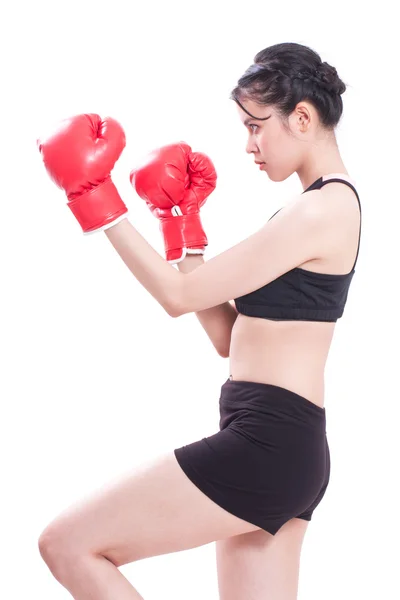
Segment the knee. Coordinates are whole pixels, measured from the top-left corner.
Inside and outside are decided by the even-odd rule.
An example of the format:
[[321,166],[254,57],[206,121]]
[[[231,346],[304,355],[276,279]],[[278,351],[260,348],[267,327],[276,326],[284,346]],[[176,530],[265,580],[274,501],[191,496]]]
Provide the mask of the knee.
[[38,541],[38,546],[40,554],[54,576],[58,579],[61,574],[61,566],[66,563],[67,559],[70,554],[68,547],[66,536],[52,527],[48,527],[41,534]]

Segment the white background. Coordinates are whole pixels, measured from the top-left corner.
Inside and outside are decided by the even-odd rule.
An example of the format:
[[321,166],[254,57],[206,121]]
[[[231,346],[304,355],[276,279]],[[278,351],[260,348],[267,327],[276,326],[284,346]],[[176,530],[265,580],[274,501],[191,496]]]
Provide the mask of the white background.
[[[218,186],[202,210],[202,221],[209,240],[205,259],[213,257],[252,233],[293,195],[302,191],[297,174],[280,183],[272,183],[245,152],[246,132],[228,95],[258,51],[275,43],[292,41],[310,46],[335,68],[348,87],[343,97],[344,115],[337,134],[341,156],[359,191],[364,215],[359,259],[343,318],[338,321],[326,371],[326,412],[332,465],[330,486],[309,527],[302,552],[299,600],[325,600],[363,598],[394,598],[398,592],[398,450],[399,388],[398,384],[399,330],[398,258],[399,202],[397,178],[399,153],[397,30],[393,4],[387,0],[375,5],[351,2],[320,3],[214,2],[39,2],[11,2],[1,16],[2,105],[1,354],[1,561],[0,596],[11,600],[24,598],[61,599],[71,596],[52,576],[39,554],[37,540],[44,527],[69,505],[125,471],[218,430],[218,402],[220,387],[229,375],[228,361],[219,357],[193,313],[172,320],[128,270],[103,233],[85,237],[66,204],[66,197],[48,178],[35,142],[57,120],[83,111],[113,116],[124,125],[128,141],[112,177],[129,208],[131,222],[162,256],[164,248],[156,220],[130,186],[129,171],[148,150],[181,139],[212,158],[218,173]],[[158,557],[120,568],[146,600],[218,599],[214,543],[186,552]]]

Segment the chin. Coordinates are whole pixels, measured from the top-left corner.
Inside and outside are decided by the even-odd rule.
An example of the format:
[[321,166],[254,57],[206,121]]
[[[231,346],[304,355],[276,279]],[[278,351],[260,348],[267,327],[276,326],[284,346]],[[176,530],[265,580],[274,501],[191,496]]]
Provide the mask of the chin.
[[270,180],[276,182],[282,182],[289,178],[294,172],[295,171],[282,170],[276,169],[275,171],[271,168],[267,166],[265,169],[268,175]]
[[280,182],[285,180],[287,178],[282,176],[282,175],[267,168],[265,170],[270,180],[274,182]]

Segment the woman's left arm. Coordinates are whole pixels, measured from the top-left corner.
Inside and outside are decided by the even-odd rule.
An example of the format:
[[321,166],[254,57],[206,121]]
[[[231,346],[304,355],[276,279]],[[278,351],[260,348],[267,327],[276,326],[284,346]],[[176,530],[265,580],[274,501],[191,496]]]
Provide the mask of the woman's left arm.
[[134,276],[163,307],[170,316],[175,317],[191,312],[195,312],[209,308],[243,295],[271,282],[282,274],[311,259],[319,258],[325,247],[333,245],[336,228],[331,211],[325,209],[318,192],[314,195],[301,196],[284,208],[258,231],[243,241],[211,259],[190,273],[183,273],[177,270],[156,252],[126,218],[104,231],[108,238]]

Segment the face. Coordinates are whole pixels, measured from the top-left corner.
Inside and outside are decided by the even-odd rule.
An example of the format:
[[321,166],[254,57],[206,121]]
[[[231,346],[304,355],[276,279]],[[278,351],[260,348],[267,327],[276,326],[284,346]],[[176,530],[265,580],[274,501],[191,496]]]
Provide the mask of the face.
[[248,135],[246,152],[254,155],[254,161],[266,163],[260,167],[255,166],[266,172],[272,181],[283,181],[300,169],[305,157],[310,127],[311,112],[308,103],[299,103],[289,119],[290,132],[285,129],[281,119],[272,107],[262,106],[250,100],[244,100],[240,103],[253,117],[268,118],[264,120],[258,120],[251,117],[236,103],[240,119],[247,129]]

